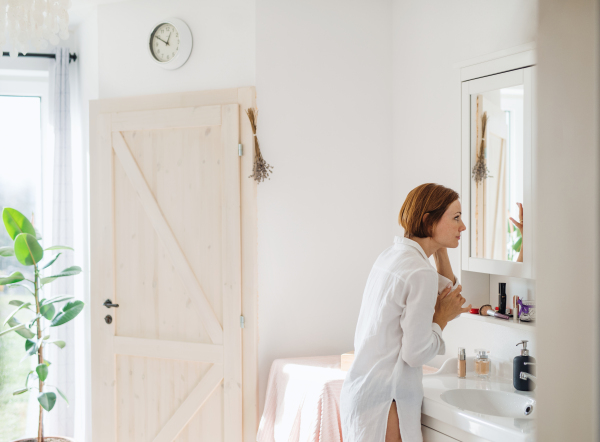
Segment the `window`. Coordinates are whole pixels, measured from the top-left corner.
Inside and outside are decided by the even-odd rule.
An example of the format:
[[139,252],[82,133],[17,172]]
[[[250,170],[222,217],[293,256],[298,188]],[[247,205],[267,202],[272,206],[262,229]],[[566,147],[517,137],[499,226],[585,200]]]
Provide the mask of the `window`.
[[[2,165],[0,169],[0,208],[12,207],[33,218],[34,225],[41,233],[43,220],[42,167],[42,96],[0,95],[0,161]],[[27,373],[33,368],[34,357],[21,362],[23,355],[23,338],[14,332],[0,337],[0,423],[0,442],[21,438],[24,434],[27,421],[28,394],[13,396],[11,392],[23,388]],[[5,319],[16,307],[8,304],[10,300],[17,299],[31,301],[31,296],[24,287],[0,287],[0,326]],[[23,272],[26,278],[32,278],[14,257],[10,258],[3,257],[0,261],[0,275],[5,275],[17,270]],[[0,246],[12,245],[12,241],[7,234],[2,223],[0,230]],[[32,317],[30,312],[20,312],[16,317],[24,322]]]

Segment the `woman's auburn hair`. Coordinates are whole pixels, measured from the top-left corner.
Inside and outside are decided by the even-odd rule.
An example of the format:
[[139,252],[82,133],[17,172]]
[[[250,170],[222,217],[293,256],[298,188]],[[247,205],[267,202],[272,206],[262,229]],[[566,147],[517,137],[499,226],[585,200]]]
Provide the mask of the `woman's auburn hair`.
[[[404,236],[408,238],[414,237],[423,238],[429,237],[433,235],[433,229],[442,217],[450,204],[459,199],[458,193],[451,189],[441,185],[433,183],[427,183],[419,186],[410,191],[403,204],[399,214],[399,223],[405,230]],[[426,218],[425,214],[430,214]]]

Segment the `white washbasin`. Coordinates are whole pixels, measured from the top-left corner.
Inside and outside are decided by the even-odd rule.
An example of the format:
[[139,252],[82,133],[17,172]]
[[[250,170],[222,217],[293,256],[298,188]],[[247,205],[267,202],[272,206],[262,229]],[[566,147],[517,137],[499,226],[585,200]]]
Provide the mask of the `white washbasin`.
[[531,397],[510,392],[489,390],[473,389],[452,389],[441,393],[440,398],[446,403],[464,410],[482,414],[502,417],[517,418],[522,418],[533,417],[536,401]]

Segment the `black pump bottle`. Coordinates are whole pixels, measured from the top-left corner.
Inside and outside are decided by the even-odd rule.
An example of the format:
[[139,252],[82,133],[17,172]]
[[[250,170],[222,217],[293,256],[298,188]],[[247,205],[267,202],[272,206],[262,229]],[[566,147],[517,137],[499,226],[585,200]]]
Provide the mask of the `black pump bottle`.
[[528,340],[522,340],[517,346],[522,344],[523,348],[520,356],[516,356],[513,361],[513,385],[516,390],[523,391],[532,391],[536,388],[536,383],[529,379],[521,379],[520,374],[522,371],[534,375],[535,373],[535,358],[529,356],[529,350],[526,348]]

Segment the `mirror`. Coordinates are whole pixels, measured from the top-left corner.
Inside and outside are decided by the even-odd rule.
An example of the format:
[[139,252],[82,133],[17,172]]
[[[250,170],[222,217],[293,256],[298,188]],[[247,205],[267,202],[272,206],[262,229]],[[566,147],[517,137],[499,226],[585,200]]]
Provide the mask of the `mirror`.
[[524,203],[524,103],[524,86],[521,84],[470,94],[471,140],[470,255],[475,258],[517,262],[522,241],[521,233],[509,219],[520,220],[518,203]]

